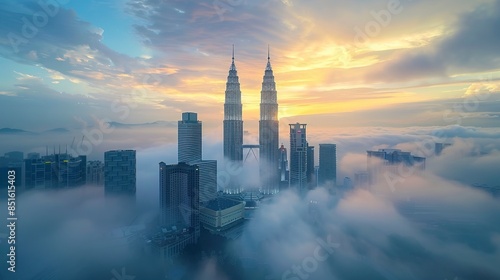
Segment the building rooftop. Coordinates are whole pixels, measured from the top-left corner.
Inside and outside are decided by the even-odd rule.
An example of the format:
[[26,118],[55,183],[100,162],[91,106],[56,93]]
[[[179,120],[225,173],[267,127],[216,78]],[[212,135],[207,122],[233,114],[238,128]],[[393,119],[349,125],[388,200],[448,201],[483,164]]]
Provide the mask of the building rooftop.
[[245,207],[248,208],[254,208],[258,207],[258,205],[256,201],[250,200],[252,201],[246,201],[246,203]]
[[210,209],[214,211],[220,211],[237,205],[243,202],[239,201],[238,201],[221,197],[218,197],[218,198],[208,201],[206,205],[203,207]]
[[184,240],[192,238],[194,231],[192,228],[185,228],[172,230],[168,230],[163,228],[160,231],[155,233],[151,236],[146,236],[146,242],[158,247],[162,247],[171,244],[184,241]]

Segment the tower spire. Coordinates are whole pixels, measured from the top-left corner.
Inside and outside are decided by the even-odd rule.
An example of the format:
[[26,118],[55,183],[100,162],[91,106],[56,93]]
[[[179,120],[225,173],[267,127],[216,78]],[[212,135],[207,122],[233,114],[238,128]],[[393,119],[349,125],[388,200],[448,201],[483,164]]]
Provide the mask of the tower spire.
[[232,46],[232,62],[230,68],[230,70],[236,70],[236,67],[234,61],[234,43]]
[[266,70],[272,70],[272,68],[270,62],[270,48],[268,43],[268,54],[267,59],[268,59],[266,67]]

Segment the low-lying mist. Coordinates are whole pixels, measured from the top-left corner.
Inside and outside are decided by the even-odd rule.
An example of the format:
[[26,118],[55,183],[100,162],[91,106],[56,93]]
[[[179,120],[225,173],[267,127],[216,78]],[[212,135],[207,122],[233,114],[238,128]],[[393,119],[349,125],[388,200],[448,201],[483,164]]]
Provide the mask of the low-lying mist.
[[[344,177],[353,177],[354,173],[366,170],[366,150],[382,148],[399,148],[427,158],[426,171],[419,175],[394,174],[399,178],[390,185],[386,180],[369,188],[327,190],[321,186],[302,197],[290,190],[262,203],[252,220],[248,221],[240,238],[227,242],[221,253],[232,256],[238,264],[238,277],[230,273],[218,260],[220,255],[211,256],[189,273],[189,260],[178,263],[175,269],[168,268],[170,279],[413,279],[500,279],[500,245],[500,199],[483,189],[471,185],[499,186],[500,146],[497,140],[500,134],[464,128],[447,127],[445,141],[430,135],[431,130],[404,130],[400,131],[376,130],[358,134],[345,133],[330,136],[322,132],[309,134],[310,144],[337,143],[337,183],[341,184]],[[177,155],[175,141],[158,145],[154,137],[146,144],[136,140],[106,141],[98,149],[137,148],[137,193],[135,206],[120,200],[104,200],[103,187],[89,186],[58,191],[29,191],[17,198],[18,225],[17,230],[17,271],[14,278],[4,269],[1,273],[2,279],[34,279],[38,275],[54,275],[55,279],[113,279],[125,269],[127,275],[134,275],[138,279],[159,279],[166,272],[156,259],[136,254],[120,234],[120,229],[126,226],[154,223],[158,213],[158,164],[161,160],[168,164],[176,163]],[[221,162],[222,146],[215,134],[204,139],[203,159],[217,159],[219,173],[232,171]],[[250,153],[247,163],[238,176],[249,185],[254,185],[259,166]],[[430,139],[435,142],[446,142],[454,144],[445,149],[442,155],[427,154],[420,148]],[[218,176],[220,189],[224,187],[222,177]],[[100,159],[98,155],[91,154],[89,160]],[[2,252],[8,251],[2,238]],[[2,217],[6,221],[6,211],[1,211]]]

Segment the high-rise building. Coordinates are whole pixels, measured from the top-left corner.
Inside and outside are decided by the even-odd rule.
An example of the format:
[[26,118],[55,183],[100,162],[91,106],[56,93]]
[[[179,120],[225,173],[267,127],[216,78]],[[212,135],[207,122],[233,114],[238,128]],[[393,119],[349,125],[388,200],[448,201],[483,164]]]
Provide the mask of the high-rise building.
[[306,135],[306,124],[301,124],[297,123],[295,124],[289,124],[290,128],[290,186],[298,189],[302,193],[306,191],[307,187],[307,149],[308,145]]
[[200,203],[205,203],[216,198],[217,196],[217,160],[202,160],[198,161],[194,161],[189,163],[199,167],[199,199]]
[[435,154],[436,156],[440,156],[443,150],[448,147],[452,145],[451,143],[435,143]]
[[101,161],[95,160],[97,161],[88,161],[87,164],[87,184],[91,185],[100,186],[104,185],[104,163]]
[[280,191],[283,190],[288,189],[289,185],[289,169],[287,155],[287,149],[283,146],[283,143],[279,149],[279,162],[280,182]]
[[38,157],[32,155],[24,160],[25,170],[25,189],[52,189],[72,187],[81,186],[86,184],[86,156],[80,155],[82,156],[74,157],[67,153],[53,153],[55,154]]
[[336,186],[337,182],[337,173],[336,148],[336,144],[319,144],[319,176],[318,181],[319,179],[319,185],[329,188]]
[[7,160],[11,162],[22,162],[24,159],[24,153],[19,151],[11,151],[13,152],[9,152],[5,153],[3,159]]
[[202,124],[197,118],[197,113],[190,112],[182,113],[182,120],[178,121],[178,162],[188,162],[200,160],[202,159]]
[[125,195],[135,198],[136,188],[136,150],[113,150],[105,152],[104,157],[104,180],[105,194],[106,196]]
[[223,131],[224,158],[231,161],[241,162],[243,159],[243,130],[242,109],[240,85],[234,60],[234,44],[233,49],[232,62],[230,67],[226,85],[224,110]]
[[353,186],[354,186],[352,181],[350,177],[344,177],[343,184],[344,191],[345,190],[349,190],[353,188]]
[[318,187],[319,185],[319,165],[315,165],[317,166],[314,166],[315,180],[315,187]]
[[262,187],[263,192],[267,194],[273,194],[279,191],[280,176],[278,167],[279,161],[279,132],[278,109],[276,85],[270,61],[269,50],[268,53],[268,59],[262,85],[260,109],[259,134],[259,162],[260,160],[259,170]]
[[160,199],[160,224],[163,226],[170,226],[191,228],[194,234],[194,242],[196,243],[200,234],[199,205],[199,167],[196,165],[191,165],[181,162],[178,164],[167,165],[161,161],[159,165]]
[[31,152],[33,153],[28,153],[26,159],[36,159],[40,158],[40,154],[39,153]]
[[307,149],[307,161],[306,178],[307,184],[309,189],[313,189],[316,187],[316,183],[314,166],[315,160],[314,155],[315,151],[314,146],[309,146],[308,144]]
[[199,187],[200,191],[200,202],[206,202],[216,197],[217,193],[217,160],[202,160],[202,122],[197,119],[197,114],[192,112],[182,114],[182,121],[178,121],[178,158],[179,162],[184,162],[191,165],[197,165],[199,168],[199,179],[200,183]]
[[[403,175],[416,173],[425,170],[425,158],[414,156],[409,152],[404,152],[398,149],[380,149],[377,151],[367,151],[368,180],[370,185],[372,185],[383,179],[391,180],[391,178],[400,177]],[[411,173],[406,173],[409,171],[401,167],[411,167]]]
[[25,189],[43,189],[47,186],[52,186],[52,176],[47,176],[48,178],[46,180],[46,169],[51,170],[50,165],[47,169],[44,162],[38,153],[30,153],[24,161],[25,173],[24,177],[25,185]]
[[368,174],[367,172],[357,172],[355,173],[354,186],[357,188],[364,188],[368,187],[369,183]]
[[[0,186],[0,198],[7,197],[7,182],[9,178],[9,175],[13,175],[15,178],[15,182],[16,192],[19,193],[24,189],[24,185],[25,177],[24,171],[25,171],[23,158],[24,153],[15,151],[17,152],[11,152],[5,153],[4,157],[0,157],[0,182],[4,182]],[[12,171],[15,173],[8,173]]]

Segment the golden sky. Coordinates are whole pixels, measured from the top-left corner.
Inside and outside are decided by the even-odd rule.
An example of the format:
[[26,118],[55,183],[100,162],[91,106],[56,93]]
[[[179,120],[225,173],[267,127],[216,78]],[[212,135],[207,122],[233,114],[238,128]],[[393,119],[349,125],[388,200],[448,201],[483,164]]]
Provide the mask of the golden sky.
[[[353,0],[320,1],[277,0],[263,1],[164,1],[141,0],[137,1],[90,1],[88,5],[73,2],[59,6],[44,25],[37,22],[36,32],[22,20],[37,11],[29,1],[11,2],[3,7],[0,31],[8,36],[0,38],[0,60],[2,64],[0,83],[0,97],[5,111],[24,128],[31,119],[31,125],[46,127],[76,125],[75,119],[103,119],[128,123],[178,120],[183,111],[198,111],[200,119],[214,127],[222,121],[225,84],[231,59],[231,45],[235,44],[235,59],[241,86],[245,121],[258,121],[261,84],[269,45],[278,94],[280,118],[301,117],[318,115],[317,122],[332,114],[344,114],[342,118],[333,118],[331,122],[360,125],[353,114],[380,110],[381,114],[371,114],[373,122],[362,125],[380,125],[379,117],[397,119],[393,125],[404,126],[410,116],[397,109],[407,105],[417,112],[421,104],[459,102],[472,94],[487,93],[489,102],[498,103],[500,57],[497,50],[500,39],[500,3],[493,0],[469,1]],[[421,124],[438,125],[443,119],[437,115]],[[43,113],[47,106],[63,117],[48,117]],[[23,106],[30,114],[21,114],[14,106]],[[480,107],[474,112],[487,110],[494,113],[495,109]],[[474,123],[481,125],[482,119],[476,119]],[[427,107],[420,107],[420,112],[426,112]],[[33,118],[41,123],[33,125]],[[9,126],[5,120],[0,126]]]

